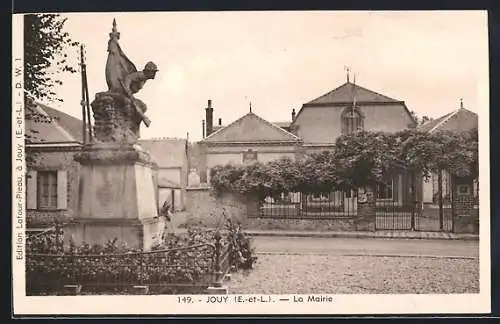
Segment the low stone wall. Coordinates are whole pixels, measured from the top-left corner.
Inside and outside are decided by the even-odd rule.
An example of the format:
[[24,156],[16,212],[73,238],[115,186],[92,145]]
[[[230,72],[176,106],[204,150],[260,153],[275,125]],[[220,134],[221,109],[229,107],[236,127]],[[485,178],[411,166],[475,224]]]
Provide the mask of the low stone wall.
[[[247,217],[249,207],[249,203],[242,198],[229,194],[222,195],[221,197],[216,197],[208,186],[204,185],[194,187],[190,187],[186,188],[186,209],[187,215],[184,225],[194,225],[208,227],[215,227],[221,223],[223,212],[237,220],[243,223]],[[184,227],[181,223],[179,226]]]
[[201,186],[197,187],[188,187],[186,191],[186,209],[187,215],[184,224],[180,224],[179,227],[183,227],[187,225],[194,225],[208,227],[216,227],[221,220],[221,216],[224,210],[230,216],[239,221],[245,229],[280,230],[287,230],[336,231],[351,231],[356,229],[353,218],[323,219],[305,219],[265,218],[255,217],[258,213],[258,204],[255,202],[236,195],[228,194],[224,194],[219,197],[215,197],[208,186]]
[[316,231],[352,231],[356,230],[353,218],[331,219],[289,219],[267,218],[247,218],[244,225],[246,229],[275,230],[293,230]]

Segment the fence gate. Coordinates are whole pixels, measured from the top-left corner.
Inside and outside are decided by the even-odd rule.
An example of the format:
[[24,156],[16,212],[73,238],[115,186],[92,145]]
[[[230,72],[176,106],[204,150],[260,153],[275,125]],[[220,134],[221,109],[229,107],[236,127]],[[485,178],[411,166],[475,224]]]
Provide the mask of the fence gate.
[[391,200],[377,199],[376,204],[376,230],[415,230],[415,225],[421,211],[418,207],[418,204],[409,202],[407,203],[403,203]]
[[420,181],[410,179],[407,187],[401,193],[404,197],[398,197],[394,195],[395,191],[391,186],[386,186],[382,188],[391,192],[387,193],[381,192],[379,187],[376,193],[377,197],[376,229],[381,230],[404,230],[453,232],[453,217],[452,194],[453,192],[451,179],[445,171],[436,174],[433,178],[433,204],[423,204],[415,188],[421,185]]
[[416,219],[416,230],[425,231],[434,231],[453,232],[453,216],[454,212],[452,203],[453,199],[452,180],[448,172],[443,170],[433,175],[433,198],[431,204],[424,204],[422,207],[422,213],[418,219]]

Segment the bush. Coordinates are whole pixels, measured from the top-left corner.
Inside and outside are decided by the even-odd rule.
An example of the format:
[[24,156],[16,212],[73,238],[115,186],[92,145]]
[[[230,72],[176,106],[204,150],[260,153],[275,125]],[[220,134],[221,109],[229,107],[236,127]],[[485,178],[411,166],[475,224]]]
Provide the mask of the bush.
[[[48,232],[41,235],[29,237],[27,243],[26,277],[28,294],[40,290],[45,291],[53,289],[59,289],[66,284],[103,285],[113,287],[131,285],[145,285],[158,284],[162,285],[177,284],[208,286],[213,279],[215,243],[215,235],[218,230],[192,227],[185,233],[176,235],[171,233],[165,234],[160,243],[153,247],[151,252],[145,253],[138,249],[133,249],[116,239],[108,241],[104,244],[83,244],[77,247],[72,241],[66,249],[62,249],[62,231],[58,233],[54,231]],[[227,221],[226,226],[221,232],[221,255],[225,249],[230,249],[229,267],[235,269],[250,269],[256,259],[249,239],[243,232],[240,226]]]
[[252,245],[252,241],[248,236],[241,228],[241,224],[235,223],[229,218],[226,223],[226,227],[228,230],[228,235],[227,235],[229,243],[231,256],[230,255],[231,265],[231,270],[236,271],[239,269],[252,269],[253,265],[257,259],[255,256],[255,249]]

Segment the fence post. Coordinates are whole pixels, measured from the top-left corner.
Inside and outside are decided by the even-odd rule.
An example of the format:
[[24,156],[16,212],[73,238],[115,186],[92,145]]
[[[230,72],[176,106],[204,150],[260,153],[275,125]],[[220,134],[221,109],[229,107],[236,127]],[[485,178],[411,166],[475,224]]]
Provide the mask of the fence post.
[[143,253],[141,250],[140,257],[140,265],[139,276],[140,280],[139,281],[141,286],[143,286],[144,280],[143,281],[144,276],[143,261]]
[[222,274],[220,266],[221,246],[221,235],[219,231],[218,231],[214,234],[215,244],[215,255],[214,274],[215,276],[213,286],[216,287],[221,287],[222,285]]
[[73,245],[71,243],[70,247],[70,251],[71,269],[72,277],[70,281],[69,280],[70,284],[65,284],[64,287],[65,293],[69,295],[79,295],[82,288],[82,286],[79,279],[76,274],[77,270],[75,261],[76,257]]
[[64,247],[63,245],[64,243],[62,239],[61,238],[61,228],[59,223],[56,223],[55,227],[56,241],[56,245],[59,253],[64,251]]
[[444,219],[443,210],[443,178],[442,169],[438,169],[438,198],[439,218],[439,222],[440,230],[443,230],[443,217]]
[[417,204],[416,197],[415,178],[415,174],[413,170],[412,170],[410,174],[410,178],[411,184],[410,189],[411,209],[411,230],[416,230],[415,211],[416,213]]
[[450,195],[451,203],[451,229],[450,229],[452,233],[455,232],[455,227],[456,211],[455,206],[456,208],[456,203],[455,198],[456,194],[455,190],[457,189],[455,183],[455,178],[453,175],[450,180],[451,180],[451,191]]

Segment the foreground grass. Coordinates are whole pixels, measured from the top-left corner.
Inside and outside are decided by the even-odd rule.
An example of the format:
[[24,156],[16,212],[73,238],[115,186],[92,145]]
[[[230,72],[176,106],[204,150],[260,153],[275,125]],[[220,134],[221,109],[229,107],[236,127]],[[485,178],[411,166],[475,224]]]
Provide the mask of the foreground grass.
[[309,293],[350,294],[433,294],[456,293],[479,293],[479,266],[478,259],[459,259],[415,257],[383,257],[361,256],[316,255],[260,254],[253,270],[234,274],[229,284],[231,294],[305,294]]

